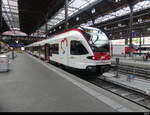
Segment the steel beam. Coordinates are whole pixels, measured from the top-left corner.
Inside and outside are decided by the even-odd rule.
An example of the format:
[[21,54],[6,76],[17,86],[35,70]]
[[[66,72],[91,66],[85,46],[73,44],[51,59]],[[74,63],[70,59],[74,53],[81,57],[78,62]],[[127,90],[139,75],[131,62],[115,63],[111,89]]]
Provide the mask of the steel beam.
[[141,41],[142,37],[142,32],[140,30],[140,45],[139,43],[140,54],[141,56],[141,51],[142,39]]
[[[0,0],[0,29],[2,29],[2,0]],[[2,38],[1,33],[0,31],[0,42]],[[1,52],[1,43],[0,45],[0,54]]]
[[[2,29],[2,0],[0,0],[0,29]],[[1,32],[0,35],[1,37]]]
[[133,23],[133,6],[131,5],[129,5],[130,9],[130,16],[129,29],[129,43],[131,46],[132,42],[132,29],[133,25],[132,27]]
[[65,26],[67,31],[68,27],[68,7],[69,3],[68,5],[68,0],[65,0]]
[[48,31],[47,33],[48,29],[48,24],[49,26],[48,21],[48,12],[45,16],[44,14],[45,23],[46,21],[45,26],[45,36],[47,39],[47,35]]

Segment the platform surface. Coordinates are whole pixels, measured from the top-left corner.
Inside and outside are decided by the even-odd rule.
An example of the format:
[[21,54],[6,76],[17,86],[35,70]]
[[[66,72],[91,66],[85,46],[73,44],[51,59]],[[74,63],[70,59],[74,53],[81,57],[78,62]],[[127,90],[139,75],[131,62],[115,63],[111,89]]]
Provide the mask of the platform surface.
[[116,111],[104,103],[98,100],[92,96],[88,94],[78,87],[66,80],[61,77],[54,72],[50,70],[43,66],[35,60],[29,57],[28,55],[24,54],[17,54],[17,56],[14,61],[11,61],[11,71],[8,73],[1,73],[0,76],[0,109],[1,113],[3,111],[7,112],[11,111],[16,112],[20,111],[22,112],[27,111],[25,112],[30,112],[34,111],[35,112],[68,112],[112,112]]
[[120,64],[130,65],[139,67],[148,68],[150,69],[150,60],[147,61],[137,60],[133,58],[129,57],[118,57],[120,56],[116,57],[115,56],[111,59],[112,63],[116,63],[116,58],[120,58],[119,59]]
[[130,81],[126,79],[128,78],[127,75],[123,75],[119,74],[117,79],[117,77],[115,77],[115,73],[111,72],[112,73],[106,73],[102,74],[106,77],[104,78],[110,81],[115,82],[115,83],[123,85],[131,89],[134,89],[150,96],[150,81],[142,79],[136,78],[136,76]]
[[98,87],[67,72],[63,70],[45,62],[26,53],[17,54],[17,57],[13,60],[10,61],[10,67],[11,71],[8,73],[1,73],[0,76],[0,112],[148,112],[150,111],[136,104],[131,102],[103,89]]

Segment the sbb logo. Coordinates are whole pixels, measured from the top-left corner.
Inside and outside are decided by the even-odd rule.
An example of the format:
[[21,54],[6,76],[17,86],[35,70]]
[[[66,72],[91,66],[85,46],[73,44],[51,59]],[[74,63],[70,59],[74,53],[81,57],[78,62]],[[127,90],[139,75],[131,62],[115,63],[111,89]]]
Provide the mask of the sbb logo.
[[4,62],[5,61],[0,61],[0,64],[3,64]]

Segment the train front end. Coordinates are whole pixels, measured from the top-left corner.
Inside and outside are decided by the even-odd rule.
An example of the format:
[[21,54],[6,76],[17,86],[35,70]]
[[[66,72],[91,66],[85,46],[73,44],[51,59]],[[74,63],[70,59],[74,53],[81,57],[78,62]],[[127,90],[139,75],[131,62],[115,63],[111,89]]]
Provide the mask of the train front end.
[[88,70],[101,74],[105,72],[109,71],[111,63],[110,47],[109,40],[105,33],[103,32],[99,29],[90,27],[88,27],[84,28],[86,27],[82,28],[83,32],[84,35],[93,53],[92,55],[87,57],[87,58],[89,61],[89,62],[94,64],[95,65],[91,65],[87,66],[87,70]]

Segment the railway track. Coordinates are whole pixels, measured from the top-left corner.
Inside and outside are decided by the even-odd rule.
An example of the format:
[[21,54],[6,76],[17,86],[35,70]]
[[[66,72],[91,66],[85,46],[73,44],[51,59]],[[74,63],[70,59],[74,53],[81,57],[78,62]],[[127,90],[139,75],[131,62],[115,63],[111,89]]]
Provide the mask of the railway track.
[[150,96],[146,95],[141,93],[127,88],[113,83],[106,81],[104,80],[106,79],[100,78],[96,78],[98,79],[89,80],[87,81],[95,85],[108,91],[121,97],[137,104],[145,108],[150,110]]
[[[128,87],[120,85],[121,84],[116,84],[110,81],[106,81],[104,76],[101,76],[97,78],[93,79],[84,79],[88,76],[81,75],[77,73],[78,74],[74,73],[73,74],[95,85],[108,91],[121,97],[128,100],[141,106],[145,108],[150,110],[150,96],[145,94],[145,93],[140,92],[136,90],[128,88]],[[123,68],[124,67],[120,68],[123,69]]]
[[[71,72],[65,69],[64,70],[75,75],[80,78],[85,80],[101,88],[121,97],[143,107],[149,110],[150,110],[150,96],[143,93],[137,91],[133,89],[130,89],[124,86],[119,85],[121,84],[116,84],[110,81],[106,81],[104,76],[99,76],[98,79],[96,75],[95,77],[94,75],[94,79],[92,79],[91,78],[93,78],[93,76],[88,74],[87,72],[87,75],[82,74],[81,76],[81,73]],[[88,75],[90,78],[91,79],[88,79],[87,78]]]

